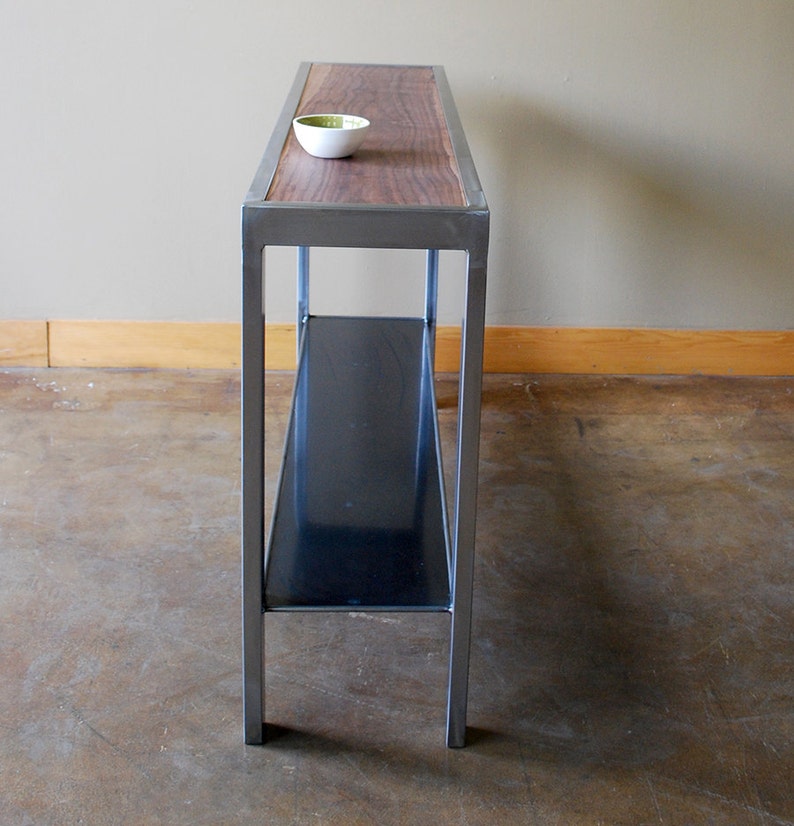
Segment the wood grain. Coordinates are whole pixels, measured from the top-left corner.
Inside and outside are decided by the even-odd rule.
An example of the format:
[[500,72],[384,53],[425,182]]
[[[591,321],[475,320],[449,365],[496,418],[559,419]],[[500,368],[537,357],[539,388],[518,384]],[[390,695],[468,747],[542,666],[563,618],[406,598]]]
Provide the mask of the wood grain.
[[43,321],[33,320],[29,321],[3,320],[0,324],[0,366],[8,367],[13,366],[47,366],[48,362],[47,323]]
[[172,368],[240,368],[240,325],[236,323],[146,322],[134,321],[65,321],[49,322],[50,364],[56,366]]
[[306,154],[290,129],[266,201],[414,206],[467,206],[432,68],[331,64],[312,64],[295,116],[333,112],[361,115],[372,121],[362,147],[351,157],[340,159],[319,159]]
[[485,371],[490,372],[674,375],[698,374],[709,375],[783,376],[794,375],[794,331],[708,330],[686,330],[635,328],[569,328],[487,327],[485,335]]
[[[91,320],[82,321],[57,320],[50,322],[50,364],[55,367],[79,366],[178,369],[238,369],[241,362],[241,328],[239,323],[113,321]],[[292,370],[295,366],[295,324],[267,324],[265,332],[265,369]]]
[[[569,374],[794,376],[794,331],[681,330],[636,328],[577,328],[491,327],[485,329],[484,371],[495,373],[552,373]],[[47,347],[47,321],[16,322],[0,321],[0,366],[63,366],[238,369],[240,362],[240,325],[236,323],[65,321],[49,321],[49,358]],[[295,330],[293,324],[267,324],[265,334],[265,366],[271,370],[292,370],[295,366]],[[437,331],[436,366],[440,372],[456,372],[459,364],[460,328],[442,326]]]
[[[653,375],[786,376],[794,375],[794,331],[679,330],[636,328],[566,328],[489,326],[485,328],[484,371],[488,373]],[[268,346],[266,363],[269,369],[295,369],[294,325],[280,325],[274,330],[268,324]],[[457,372],[460,360],[460,327],[442,326],[437,329],[436,368],[439,372]]]

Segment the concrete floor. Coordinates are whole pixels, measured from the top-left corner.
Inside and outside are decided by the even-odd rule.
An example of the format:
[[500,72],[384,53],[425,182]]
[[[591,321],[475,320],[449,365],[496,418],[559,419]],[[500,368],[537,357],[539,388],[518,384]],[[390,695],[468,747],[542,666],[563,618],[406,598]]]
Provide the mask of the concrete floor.
[[[239,381],[232,372],[37,370],[0,370],[0,824],[61,824],[792,824],[794,813],[794,381],[780,380],[487,376],[484,391],[480,511],[467,749],[450,751],[443,746],[448,617],[378,614],[268,616],[268,713],[275,735],[266,747],[242,746],[239,651]],[[267,377],[274,434],[284,423],[291,377],[279,374]],[[442,377],[437,384],[443,432],[449,444],[454,420],[454,384]]]

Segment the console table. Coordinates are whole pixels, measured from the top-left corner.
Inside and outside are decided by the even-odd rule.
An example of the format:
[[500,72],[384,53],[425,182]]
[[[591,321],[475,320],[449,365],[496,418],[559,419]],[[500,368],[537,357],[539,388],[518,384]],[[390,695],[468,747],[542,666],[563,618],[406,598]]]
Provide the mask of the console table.
[[[445,611],[451,615],[450,657],[447,705],[447,746],[460,748],[465,743],[472,595],[489,212],[442,67],[302,63],[242,208],[242,593],[244,742],[261,744],[266,738],[264,684],[265,617],[271,611]],[[311,315],[309,304],[309,251],[312,246],[426,250],[424,316],[419,318],[324,317]],[[269,245],[297,247],[297,334],[299,355],[292,408],[270,532],[266,538],[264,496],[264,252]],[[464,250],[467,254],[464,312],[462,322],[454,505],[448,516],[435,404],[433,372],[439,250]],[[302,151],[291,130],[293,116],[325,112],[349,112],[367,117],[372,124],[363,146],[352,158],[332,160],[317,159]]]

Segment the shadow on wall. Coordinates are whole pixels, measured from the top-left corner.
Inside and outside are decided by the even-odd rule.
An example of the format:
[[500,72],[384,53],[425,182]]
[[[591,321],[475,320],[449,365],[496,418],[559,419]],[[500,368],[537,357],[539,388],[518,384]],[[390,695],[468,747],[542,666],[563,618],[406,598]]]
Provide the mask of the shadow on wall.
[[573,326],[634,326],[777,329],[790,327],[790,308],[794,303],[794,198],[782,183],[774,193],[743,170],[700,166],[679,146],[645,143],[614,131],[593,136],[593,129],[571,125],[564,117],[518,98],[489,98],[462,101],[475,115],[469,125],[469,135],[477,144],[479,168],[497,170],[497,179],[483,181],[492,211],[491,270],[488,313],[492,323]]

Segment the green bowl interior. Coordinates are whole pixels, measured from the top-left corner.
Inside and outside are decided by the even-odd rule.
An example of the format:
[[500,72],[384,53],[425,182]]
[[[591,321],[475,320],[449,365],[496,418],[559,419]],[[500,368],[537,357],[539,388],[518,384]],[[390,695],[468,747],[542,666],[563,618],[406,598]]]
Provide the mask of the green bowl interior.
[[350,115],[334,114],[321,114],[302,116],[297,119],[298,123],[309,126],[330,129],[354,129],[361,128],[368,125],[368,121],[362,117]]

